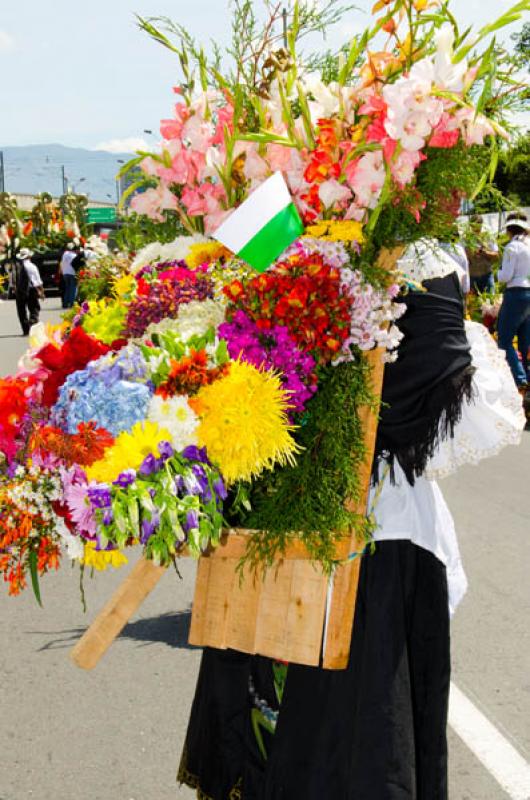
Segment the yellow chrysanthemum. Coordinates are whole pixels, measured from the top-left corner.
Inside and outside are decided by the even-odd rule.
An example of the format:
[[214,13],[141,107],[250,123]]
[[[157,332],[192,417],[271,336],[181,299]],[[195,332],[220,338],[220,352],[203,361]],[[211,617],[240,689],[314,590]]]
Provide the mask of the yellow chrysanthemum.
[[350,241],[363,242],[362,224],[355,220],[322,220],[306,228],[305,235],[332,241],[340,241],[345,242]]
[[223,257],[228,259],[233,255],[228,249],[218,242],[213,241],[211,242],[203,242],[192,244],[186,257],[186,263],[191,269],[195,269],[203,264],[218,260]]
[[84,554],[80,561],[82,565],[102,571],[110,567],[117,569],[128,563],[128,560],[121,550],[97,551],[95,542],[86,542],[84,548]]
[[113,482],[121,472],[127,469],[138,469],[147,455],[152,454],[158,454],[158,444],[163,441],[171,441],[171,434],[164,428],[160,427],[155,423],[147,421],[135,423],[130,432],[124,431],[117,436],[113,445],[105,451],[104,457],[86,469],[87,479],[102,482]]
[[114,279],[113,284],[113,294],[120,299],[131,295],[136,286],[136,281],[133,275],[129,274],[125,274]]
[[237,361],[232,364],[227,375],[200,390],[195,400],[201,421],[196,433],[201,446],[206,446],[210,459],[218,465],[226,481],[232,483],[237,480],[249,480],[257,476],[265,469],[272,469],[276,464],[295,463],[294,455],[300,449],[290,434],[295,427],[289,424],[286,412],[289,406],[288,394],[283,390],[279,377],[271,372],[260,370],[249,364]]

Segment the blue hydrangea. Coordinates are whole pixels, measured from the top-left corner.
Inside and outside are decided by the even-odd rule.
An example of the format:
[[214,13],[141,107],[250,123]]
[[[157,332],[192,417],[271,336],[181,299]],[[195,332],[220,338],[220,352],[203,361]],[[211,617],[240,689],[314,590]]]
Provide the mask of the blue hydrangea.
[[147,378],[147,367],[140,350],[132,344],[116,354],[110,353],[90,363],[87,367],[68,376],[60,391],[58,400],[52,410],[51,422],[69,433],[76,433],[79,423],[93,421],[110,432],[115,436],[125,430],[130,430],[135,423],[145,419],[153,389]]

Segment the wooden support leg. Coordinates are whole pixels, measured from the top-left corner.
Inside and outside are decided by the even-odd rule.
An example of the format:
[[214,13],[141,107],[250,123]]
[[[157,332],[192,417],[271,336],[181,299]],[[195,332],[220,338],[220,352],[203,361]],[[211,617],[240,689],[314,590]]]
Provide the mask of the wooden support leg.
[[73,649],[71,653],[71,658],[77,666],[88,670],[94,668],[134,613],[148,595],[152,591],[166,571],[165,567],[156,566],[153,562],[141,557],[129,574]]

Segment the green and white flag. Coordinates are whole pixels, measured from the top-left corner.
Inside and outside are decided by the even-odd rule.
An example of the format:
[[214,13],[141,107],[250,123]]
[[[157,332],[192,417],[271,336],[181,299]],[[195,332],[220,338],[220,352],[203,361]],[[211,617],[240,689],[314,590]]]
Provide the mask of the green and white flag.
[[303,225],[281,172],[276,172],[259,186],[228,218],[213,234],[215,238],[259,272],[264,272],[277,257],[294,241],[303,233]]

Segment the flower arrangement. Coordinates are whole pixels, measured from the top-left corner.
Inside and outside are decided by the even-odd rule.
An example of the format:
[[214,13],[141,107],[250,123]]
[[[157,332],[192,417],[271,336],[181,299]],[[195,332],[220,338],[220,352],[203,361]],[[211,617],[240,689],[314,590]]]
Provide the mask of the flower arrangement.
[[[257,47],[252,58],[238,49],[235,75],[222,77],[180,28],[182,62],[188,70],[196,57],[202,89],[194,94],[191,72],[179,90],[174,118],[161,122],[162,151],[137,158],[151,186],[132,200],[135,210],[159,219],[171,211],[190,235],[146,246],[89,294],[59,330],[37,332],[17,374],[0,382],[0,497],[0,569],[14,594],[25,586],[27,573],[37,594],[39,576],[58,565],[62,551],[86,567],[120,566],[129,547],[139,544],[158,564],[167,564],[184,551],[196,556],[218,543],[225,524],[254,529],[247,556],[254,563],[272,563],[293,536],[301,539],[310,555],[328,571],[335,565],[335,545],[354,528],[369,541],[372,521],[353,512],[346,500],[360,498],[359,467],[366,454],[360,406],[375,406],[366,352],[377,347],[393,352],[399,343],[400,292],[408,289],[402,276],[382,258],[382,248],[448,232],[451,226],[441,195],[475,191],[484,167],[483,152],[495,150],[497,136],[505,134],[498,119],[483,113],[495,108],[488,56],[472,55],[466,35],[455,31],[447,8],[427,14],[423,3],[400,0],[375,5],[384,15],[339,58],[321,62],[321,74],[310,74],[295,52],[302,25],[316,21],[304,3],[293,2],[285,52]],[[207,238],[273,173],[280,171],[307,229],[259,275],[218,241]],[[389,35],[386,50],[372,53],[368,45],[381,30]],[[481,31],[479,39],[517,15],[515,10]],[[141,24],[170,47],[170,41],[148,21]],[[237,17],[253,4],[237,2]]]

